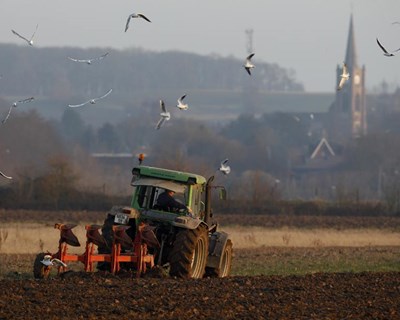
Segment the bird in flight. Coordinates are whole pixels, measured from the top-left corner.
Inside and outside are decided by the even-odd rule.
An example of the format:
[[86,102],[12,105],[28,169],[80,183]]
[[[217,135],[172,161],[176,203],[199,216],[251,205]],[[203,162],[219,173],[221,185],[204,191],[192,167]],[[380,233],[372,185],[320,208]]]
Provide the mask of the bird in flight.
[[38,28],[38,26],[37,24],[35,31],[29,40],[18,33],[16,31],[12,30],[11,29],[12,33],[13,33],[19,37],[24,40],[31,46],[33,46],[33,39],[35,35]]
[[90,65],[95,61],[101,60],[106,57],[109,53],[110,52],[106,52],[106,53],[98,57],[89,59],[77,59],[69,57],[67,58],[72,61],[81,63],[85,63],[89,65]]
[[2,121],[3,125],[6,122],[9,117],[11,113],[13,108],[17,107],[18,104],[26,103],[30,102],[34,100],[34,97],[30,97],[30,98],[25,99],[14,102],[9,109],[9,110],[6,116]]
[[171,113],[167,112],[164,101],[162,100],[160,100],[160,102],[161,114],[160,112],[161,117],[156,126],[157,131],[159,129],[160,129],[165,120],[170,120],[170,114]]
[[188,108],[188,104],[185,104],[184,105],[183,100],[186,96],[186,94],[182,96],[177,100],[178,104],[176,106],[178,109],[183,110],[187,110]]
[[247,57],[245,63],[243,66],[249,75],[251,75],[251,69],[255,68],[255,65],[253,64],[251,60],[255,53],[252,53],[248,56]]
[[229,165],[227,165],[228,159],[226,159],[222,161],[220,165],[219,171],[226,175],[228,175],[230,173],[231,169]]
[[140,13],[133,13],[128,16],[125,28],[125,32],[127,31],[129,27],[130,21],[133,18],[141,18],[149,22],[151,22],[146,16]]
[[67,105],[72,108],[79,107],[83,106],[90,103],[90,104],[94,104],[99,100],[104,98],[109,95],[112,91],[112,89],[110,89],[107,93],[102,96],[101,96],[97,98],[92,99],[80,104],[76,105]]
[[350,76],[349,72],[348,71],[347,66],[344,62],[343,64],[342,73],[340,76],[341,78],[339,84],[337,88],[338,91],[342,89],[345,83],[349,80]]
[[[377,43],[384,53],[384,55],[389,57],[394,56],[394,54],[387,51],[379,41],[377,37],[376,39]],[[399,51],[400,49],[400,48],[394,51],[393,52]]]
[[0,176],[4,177],[5,178],[10,180],[12,179],[14,179],[10,176],[5,175],[1,170],[0,172]]
[[43,259],[43,260],[40,261],[43,265],[48,266],[66,267],[67,267],[67,263],[66,265],[64,262],[57,258],[52,258],[52,256],[50,255],[45,255]]

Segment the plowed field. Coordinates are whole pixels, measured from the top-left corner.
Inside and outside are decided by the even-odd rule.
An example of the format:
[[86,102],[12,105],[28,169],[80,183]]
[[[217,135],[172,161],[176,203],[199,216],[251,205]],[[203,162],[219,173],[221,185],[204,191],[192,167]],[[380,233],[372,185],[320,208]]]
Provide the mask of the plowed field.
[[6,280],[0,282],[0,319],[191,319],[400,319],[400,273],[362,273],[358,274],[344,273],[321,273],[302,276],[271,276],[233,277],[222,279],[183,280],[154,278],[144,279],[136,279],[128,275],[121,276],[75,273],[67,277],[44,281],[26,280],[22,281]]
[[[113,275],[106,273],[84,273],[78,268],[61,276],[53,276],[46,280],[33,280],[32,275],[33,254],[0,254],[0,319],[194,319],[400,319],[400,246],[374,247],[324,247],[318,242],[314,247],[302,248],[291,247],[293,240],[287,241],[289,245],[280,247],[234,248],[234,258],[231,277],[222,279],[208,278],[197,280],[174,279],[156,274],[151,274],[139,279],[129,272]],[[301,219],[268,217],[257,217],[257,225],[271,228],[287,226],[310,228],[322,227],[339,230],[348,227],[373,228],[397,233],[399,229],[399,219],[375,219],[359,218],[355,219],[317,218],[299,217]],[[80,215],[72,216],[27,217],[26,212],[16,213],[14,219],[9,219],[9,213],[0,213],[0,221],[42,221],[48,223],[50,229],[53,222],[61,221],[84,221]],[[240,225],[245,225],[236,217],[227,217]],[[101,221],[101,214],[95,217]],[[11,243],[9,238],[4,245]]]

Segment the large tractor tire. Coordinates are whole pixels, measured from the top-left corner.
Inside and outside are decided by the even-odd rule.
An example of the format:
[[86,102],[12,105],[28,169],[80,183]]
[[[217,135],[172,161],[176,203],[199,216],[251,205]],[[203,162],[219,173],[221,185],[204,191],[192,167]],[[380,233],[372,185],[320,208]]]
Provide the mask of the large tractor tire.
[[221,278],[228,277],[230,274],[232,261],[233,253],[233,249],[232,240],[228,239],[224,248],[221,254],[219,266],[217,268],[213,268],[207,267],[206,270],[206,276],[211,277],[217,277]]
[[181,278],[202,278],[205,272],[205,267],[207,262],[208,252],[208,231],[206,227],[201,225],[195,229],[183,229],[177,233],[174,243],[169,255],[170,271],[170,276]]
[[51,267],[46,266],[42,263],[41,262],[44,258],[45,254],[46,256],[47,254],[43,252],[38,254],[37,255],[34,262],[33,270],[33,274],[35,279],[43,279],[48,278],[50,273]]

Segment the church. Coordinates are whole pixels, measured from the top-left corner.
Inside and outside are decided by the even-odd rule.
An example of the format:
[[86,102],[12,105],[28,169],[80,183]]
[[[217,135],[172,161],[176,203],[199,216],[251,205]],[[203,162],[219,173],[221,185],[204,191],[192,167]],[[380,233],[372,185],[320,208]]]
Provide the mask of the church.
[[[328,126],[328,130],[329,140],[338,144],[345,144],[352,139],[358,138],[367,134],[367,117],[366,104],[365,81],[365,66],[360,67],[358,64],[353,22],[353,17],[351,16],[345,57],[344,62],[347,66],[350,77],[341,90],[337,90],[335,100],[329,110],[329,116],[330,122]],[[337,85],[341,78],[342,66],[338,65],[336,71]]]

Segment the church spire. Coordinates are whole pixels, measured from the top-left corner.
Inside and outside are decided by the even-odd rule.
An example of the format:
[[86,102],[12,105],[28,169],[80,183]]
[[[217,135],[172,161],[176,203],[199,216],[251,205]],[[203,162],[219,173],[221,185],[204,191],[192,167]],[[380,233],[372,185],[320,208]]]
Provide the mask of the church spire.
[[350,19],[350,23],[348,36],[346,54],[345,58],[345,62],[350,70],[357,67],[357,56],[356,52],[355,41],[353,23],[353,15],[351,15]]

